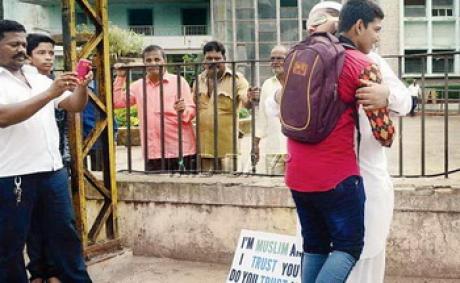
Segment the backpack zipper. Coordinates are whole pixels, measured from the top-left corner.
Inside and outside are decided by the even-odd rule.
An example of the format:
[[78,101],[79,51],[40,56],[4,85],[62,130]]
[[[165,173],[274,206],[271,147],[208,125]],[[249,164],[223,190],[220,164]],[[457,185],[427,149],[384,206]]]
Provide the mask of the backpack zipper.
[[[287,128],[291,130],[300,131],[305,130],[309,126],[311,118],[311,113],[310,94],[311,78],[312,80],[311,74],[313,73],[317,63],[319,59],[319,54],[317,54],[314,61],[312,68],[311,68],[309,80],[307,82],[307,102],[308,118],[306,124],[302,127],[300,128],[291,126],[285,123],[283,118],[281,114],[281,120],[283,125]],[[292,64],[294,60],[296,55],[296,51],[295,50],[294,57],[290,63],[286,84],[288,83],[288,79],[291,73],[292,69]],[[284,93],[284,88],[283,90],[283,95]]]
[[280,120],[283,125],[288,128],[291,127],[285,123],[281,110],[281,106],[284,96],[285,88],[284,86],[286,86],[288,84],[290,76],[292,70],[292,66],[297,54],[297,50],[296,49],[293,53],[293,58],[290,62],[284,85],[282,87],[282,91],[280,101]]

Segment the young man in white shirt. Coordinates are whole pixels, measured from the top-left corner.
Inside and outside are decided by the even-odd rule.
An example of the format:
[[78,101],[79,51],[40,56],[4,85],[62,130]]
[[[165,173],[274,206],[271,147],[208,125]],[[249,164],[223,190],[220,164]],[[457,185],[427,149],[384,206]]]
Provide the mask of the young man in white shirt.
[[[0,255],[0,282],[28,283],[24,263],[23,250],[31,222],[38,222],[41,226],[44,238],[49,246],[52,258],[59,272],[59,279],[63,282],[87,283],[91,282],[83,259],[81,243],[76,229],[71,199],[67,189],[68,181],[67,171],[63,167],[62,160],[59,150],[59,136],[54,114],[54,108],[61,108],[71,112],[81,111],[87,103],[88,97],[87,86],[92,77],[91,71],[82,82],[74,73],[66,73],[56,78],[54,82],[45,76],[24,67],[26,59],[26,29],[16,21],[0,20],[0,100],[0,173]],[[42,212],[32,218],[32,211],[37,207]]]
[[[36,222],[32,222],[29,235],[27,241],[27,250],[29,261],[27,268],[30,274],[31,283],[42,283],[46,281],[48,283],[60,283],[56,276],[58,275],[55,265],[50,258],[50,251],[44,238],[41,231],[40,224]],[[55,50],[54,52],[55,43],[53,39],[46,35],[42,34],[33,33],[27,35],[27,53],[31,68],[35,68],[41,74],[53,79],[53,69],[55,57]],[[68,140],[67,111],[60,109],[55,109],[55,116],[59,132],[59,148],[63,163],[66,168],[70,169],[70,154]],[[41,213],[37,208],[33,213]]]

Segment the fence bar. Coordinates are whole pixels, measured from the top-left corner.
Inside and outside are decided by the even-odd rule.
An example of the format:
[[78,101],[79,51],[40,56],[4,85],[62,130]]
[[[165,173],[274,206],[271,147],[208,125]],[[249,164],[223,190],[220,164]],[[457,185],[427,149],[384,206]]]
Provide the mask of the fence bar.
[[[403,176],[403,116],[400,116],[399,119],[399,126],[398,124],[399,129],[399,133],[398,137],[399,143],[398,147],[399,171],[399,177]],[[398,56],[398,78],[402,80],[402,61],[403,57],[402,56]]]
[[[179,171],[183,172],[185,168],[184,164],[183,151],[183,146],[182,141],[183,143],[182,122],[182,113],[184,112],[179,112],[177,113],[178,121],[178,138],[179,142],[178,147],[179,145],[178,151],[179,149],[179,161],[178,159],[179,165]],[[179,101],[182,97],[180,69],[180,66],[176,66],[177,87],[177,98]]]
[[162,65],[160,66],[159,67],[160,87],[160,128],[161,158],[161,171],[164,171],[166,166],[165,165],[165,131],[164,110],[164,86],[163,82],[164,70],[164,66]]
[[[255,109],[255,103],[251,96],[250,106],[251,104],[251,169],[252,173],[256,173],[256,157],[255,150],[256,152],[255,133],[256,124],[255,118],[256,120]],[[256,62],[252,60],[251,65],[251,86],[256,86],[256,78],[255,74],[256,70]]]
[[449,143],[448,145],[449,139],[448,131],[449,123],[449,115],[448,111],[449,111],[448,107],[449,93],[448,81],[449,71],[449,66],[448,57],[444,55],[444,67],[445,71],[444,78],[444,177],[447,178],[449,177],[449,159],[448,155],[449,151]]
[[147,110],[147,102],[148,104],[147,95],[147,74],[146,67],[144,67],[143,70],[143,82],[142,80],[143,86],[143,129],[144,149],[144,171],[147,171],[147,164],[149,159],[148,152],[148,136],[147,138],[148,133],[148,129]]
[[426,92],[425,85],[425,80],[426,64],[425,58],[427,61],[428,57],[424,58],[421,58],[422,64],[422,71],[421,75],[422,85],[422,106],[421,127],[421,176],[425,176],[425,146],[426,148],[425,141],[425,113],[426,99],[425,90]]
[[233,149],[233,154],[232,158],[233,166],[233,171],[237,171],[237,165],[238,167],[237,160],[237,148],[238,128],[237,122],[238,116],[237,118],[238,101],[236,91],[236,66],[235,62],[232,62],[231,69],[232,67],[232,98],[233,102],[232,107],[232,129],[233,137],[232,135]]
[[199,66],[198,64],[194,66],[195,85],[194,92],[195,97],[196,113],[195,119],[196,123],[196,155],[197,165],[196,163],[197,172],[201,172],[201,149],[200,128],[200,109],[199,104],[200,106],[199,87],[200,87],[199,83]]
[[130,111],[131,107],[130,96],[130,82],[131,70],[128,68],[125,75],[126,77],[126,94],[125,92],[126,98],[126,110],[127,132],[127,152],[128,172],[131,173],[132,171],[132,150],[131,129],[131,115]]
[[210,66],[213,70],[213,107],[214,117],[213,115],[214,121],[213,125],[214,131],[214,159],[213,170],[217,172],[219,162],[218,151],[218,103],[217,84],[218,82],[217,77],[218,67],[217,69],[217,64],[214,63]]

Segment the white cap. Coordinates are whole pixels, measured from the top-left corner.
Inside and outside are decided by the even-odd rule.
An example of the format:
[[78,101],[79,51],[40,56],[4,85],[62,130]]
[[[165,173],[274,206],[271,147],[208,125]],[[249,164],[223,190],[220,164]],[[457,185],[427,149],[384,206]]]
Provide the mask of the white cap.
[[319,9],[333,9],[339,11],[341,10],[342,6],[340,3],[332,1],[324,1],[315,5],[311,10],[309,14],[311,15],[313,12]]

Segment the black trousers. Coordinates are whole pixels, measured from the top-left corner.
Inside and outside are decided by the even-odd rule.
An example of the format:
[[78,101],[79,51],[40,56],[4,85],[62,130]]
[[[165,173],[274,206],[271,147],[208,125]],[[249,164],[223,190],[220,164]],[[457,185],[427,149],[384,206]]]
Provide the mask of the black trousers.
[[[182,165],[179,159],[180,158],[165,158],[164,160],[165,166],[163,171],[178,171],[182,169],[185,171],[195,171],[196,169],[196,155],[190,155],[188,156],[183,156]],[[149,159],[147,162],[145,170],[148,171],[162,171],[161,165],[162,161],[161,157],[160,159]]]

